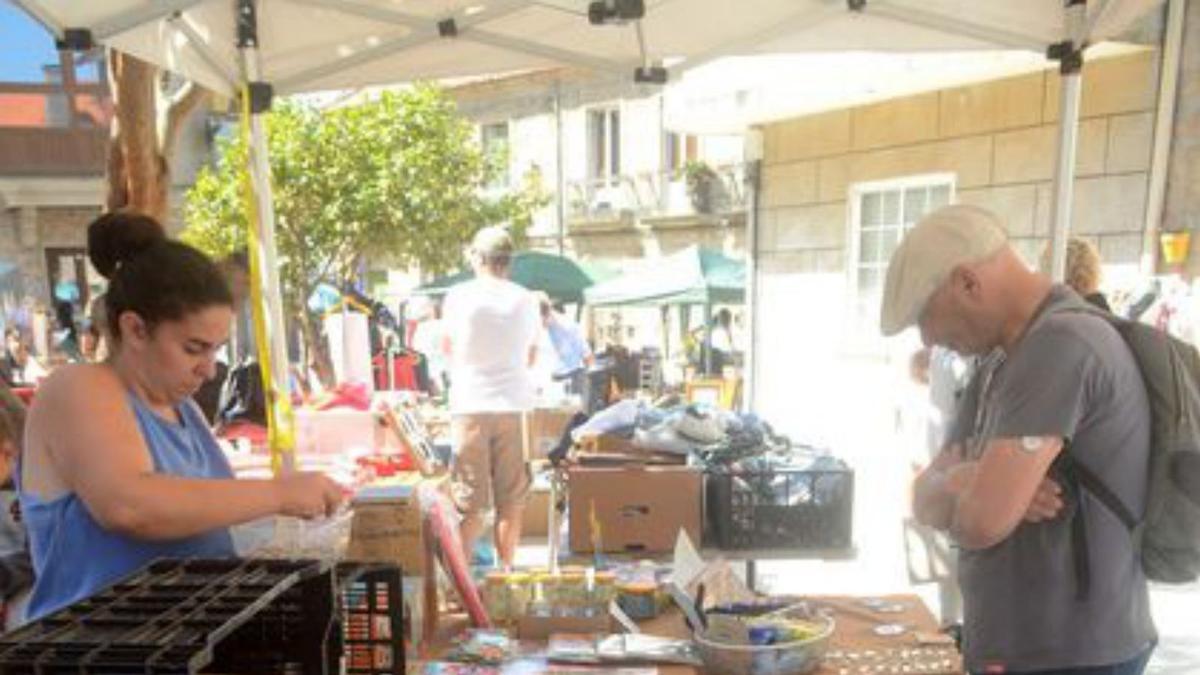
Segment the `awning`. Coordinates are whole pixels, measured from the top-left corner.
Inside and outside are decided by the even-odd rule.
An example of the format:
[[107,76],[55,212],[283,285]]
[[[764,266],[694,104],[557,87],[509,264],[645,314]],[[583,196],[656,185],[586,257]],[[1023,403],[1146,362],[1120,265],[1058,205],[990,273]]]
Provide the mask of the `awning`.
[[[569,258],[540,252],[524,251],[516,254],[513,259],[510,278],[527,289],[545,292],[551,299],[569,303],[583,302],[584,291],[594,283],[595,279],[577,263]],[[442,296],[453,286],[473,278],[474,273],[468,270],[439,278],[416,289],[414,293],[419,295]]]
[[[677,70],[722,56],[813,51],[930,51],[1011,48],[1043,52],[1067,33],[1064,3],[1047,0],[743,0],[647,0],[642,22],[612,20],[605,25],[589,24],[589,3],[585,0],[262,0],[256,3],[261,67],[258,79],[271,83],[283,94],[574,65],[632,77],[635,67],[660,62]],[[59,36],[69,29],[88,29],[94,40],[151,61],[227,95],[236,92],[242,79],[236,0],[15,0]],[[1088,39],[1093,42],[1114,36],[1162,0],[1091,0]],[[622,0],[605,0],[608,7],[631,4]]]
[[738,304],[744,302],[746,267],[742,261],[730,258],[717,251],[697,246],[692,246],[675,253],[646,263],[636,270],[588,289],[585,293],[585,301],[593,306],[640,305],[644,306]]

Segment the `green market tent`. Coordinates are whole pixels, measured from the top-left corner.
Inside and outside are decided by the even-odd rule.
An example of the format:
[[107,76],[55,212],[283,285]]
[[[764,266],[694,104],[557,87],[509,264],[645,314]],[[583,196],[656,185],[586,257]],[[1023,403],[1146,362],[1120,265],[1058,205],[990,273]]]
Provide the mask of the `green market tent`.
[[746,274],[744,262],[730,258],[717,251],[693,245],[675,253],[646,263],[641,268],[611,280],[591,287],[585,293],[586,302],[593,306],[640,305],[644,306],[738,304],[744,303]]
[[[531,290],[545,292],[551,299],[568,303],[579,303],[583,301],[585,289],[593,285],[595,279],[604,277],[606,273],[599,268],[588,270],[569,258],[536,251],[523,251],[514,255],[511,277],[513,281]],[[416,289],[415,294],[437,296],[445,294],[450,287],[473,278],[473,272],[465,270],[458,273],[438,278]]]

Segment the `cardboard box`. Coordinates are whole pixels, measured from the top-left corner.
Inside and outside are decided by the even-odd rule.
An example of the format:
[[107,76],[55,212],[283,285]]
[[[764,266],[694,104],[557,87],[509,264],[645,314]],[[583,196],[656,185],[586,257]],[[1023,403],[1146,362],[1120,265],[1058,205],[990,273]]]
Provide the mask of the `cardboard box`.
[[601,434],[585,436],[579,440],[580,451],[585,454],[616,455],[630,455],[636,453],[632,439],[612,434]]
[[546,536],[548,529],[548,511],[550,503],[550,490],[534,489],[529,493],[523,514],[521,536]]
[[539,408],[523,414],[523,423],[526,442],[525,449],[526,461],[546,458],[560,440],[567,425],[573,416],[579,411],[575,408]]
[[444,488],[445,477],[424,478],[417,474],[405,475],[378,487],[364,491],[353,503],[354,513],[351,525],[350,540],[346,555],[347,559],[366,562],[385,562],[399,564],[405,576],[421,576],[426,573],[424,551],[426,532],[416,490],[422,484],[434,485],[439,489]]
[[692,541],[700,541],[702,522],[702,471],[691,467],[634,465],[620,468],[597,467],[575,468],[569,472],[570,549],[577,552],[591,552],[593,548],[591,518],[593,510],[600,527],[601,545],[604,552],[641,551],[655,553],[673,551],[679,530],[685,530]]

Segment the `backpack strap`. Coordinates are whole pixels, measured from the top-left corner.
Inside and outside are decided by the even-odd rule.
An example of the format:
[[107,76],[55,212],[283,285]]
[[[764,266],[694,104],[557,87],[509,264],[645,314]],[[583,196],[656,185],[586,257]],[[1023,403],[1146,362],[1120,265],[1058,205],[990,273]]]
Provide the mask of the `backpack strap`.
[[1126,506],[1122,501],[1092,470],[1080,463],[1072,460],[1075,475],[1081,486],[1085,488],[1112,512],[1125,526],[1131,533],[1136,531],[1140,521]]
[[1073,565],[1076,578],[1076,596],[1079,601],[1087,601],[1090,591],[1091,577],[1088,538],[1083,490],[1087,490],[1118,518],[1136,540],[1139,533],[1139,521],[1120,499],[1095,472],[1074,458],[1070,453],[1069,440],[1054,463],[1060,477],[1074,486],[1078,505],[1071,524],[1071,538]]
[[1087,601],[1090,593],[1091,576],[1087,526],[1084,512],[1085,506],[1082,496],[1082,482],[1079,476],[1080,464],[1070,455],[1070,444],[1069,439],[1052,465],[1058,479],[1063,482],[1064,487],[1069,488],[1075,496],[1077,508],[1071,519],[1071,548],[1076,587],[1076,599],[1081,602]]

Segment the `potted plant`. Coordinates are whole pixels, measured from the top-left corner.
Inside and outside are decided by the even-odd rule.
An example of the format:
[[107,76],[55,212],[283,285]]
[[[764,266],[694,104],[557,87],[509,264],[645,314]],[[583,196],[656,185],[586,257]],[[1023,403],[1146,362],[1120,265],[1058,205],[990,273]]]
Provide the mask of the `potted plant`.
[[723,187],[718,174],[710,165],[703,161],[697,160],[689,160],[684,166],[683,171],[688,192],[692,205],[698,213],[713,213],[718,205]]

